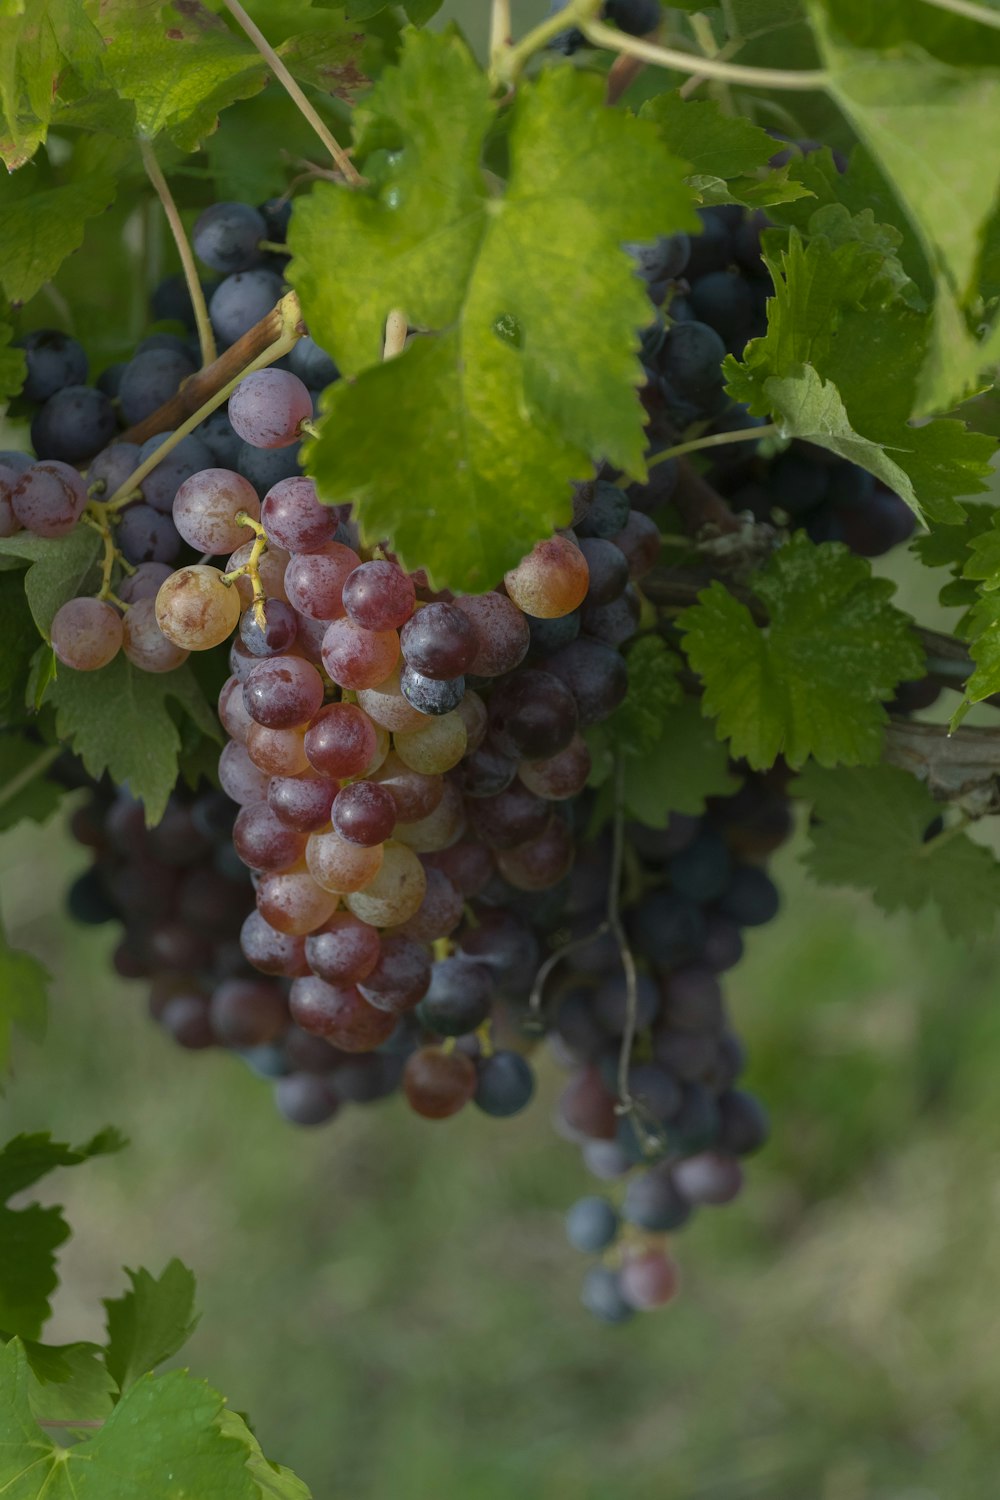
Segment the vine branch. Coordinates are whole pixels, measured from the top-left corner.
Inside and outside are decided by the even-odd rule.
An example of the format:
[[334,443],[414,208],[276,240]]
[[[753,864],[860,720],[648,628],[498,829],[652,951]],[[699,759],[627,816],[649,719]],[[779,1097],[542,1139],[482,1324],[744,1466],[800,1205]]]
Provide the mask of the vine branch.
[[150,143],[140,138],[140,150],[145,171],[160,200],[178,252],[195,317],[203,367],[211,364],[216,358],[216,344],[204,294],[191,247],[173,196]]
[[47,770],[58,758],[62,751],[62,745],[56,745],[43,750],[16,774],[8,779],[0,789],[0,808],[11,801],[28,785]]
[[706,57],[667,47],[614,29],[595,18],[581,17],[575,23],[595,46],[615,51],[664,68],[749,87],[757,87],[773,90],[808,91],[826,88],[829,74],[822,70],[789,70],[761,68],[727,62],[717,57]]
[[923,0],[936,8],[985,25],[995,29],[1000,29],[1000,13],[988,7],[975,3],[971,0]]

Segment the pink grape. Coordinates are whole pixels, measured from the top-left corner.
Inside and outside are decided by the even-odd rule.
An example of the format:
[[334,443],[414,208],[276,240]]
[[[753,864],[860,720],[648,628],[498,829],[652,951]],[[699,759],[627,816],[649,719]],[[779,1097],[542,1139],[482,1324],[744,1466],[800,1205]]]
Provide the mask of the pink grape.
[[268,787],[267,801],[275,815],[285,826],[304,833],[316,832],[329,824],[332,804],[337,791],[337,782],[315,776],[303,775],[298,777],[273,777]]
[[305,752],[303,732],[295,729],[277,730],[253,722],[248,731],[246,745],[247,751],[254,765],[271,776],[296,776],[307,770],[309,763]]
[[269,975],[293,978],[308,972],[303,938],[282,933],[271,927],[256,909],[248,915],[243,924],[240,936],[240,944],[244,955],[251,964],[261,972]]
[[158,674],[171,672],[183,664],[190,655],[188,650],[177,645],[164,635],[156,620],[154,599],[146,596],[131,604],[122,623],[124,654],[134,665],[147,672]]
[[378,560],[362,564],[354,570],[344,585],[343,600],[345,611],[356,624],[372,631],[385,632],[398,628],[406,623],[414,612],[416,598],[413,580],[394,563]]
[[659,1250],[648,1250],[627,1256],[619,1274],[619,1283],[622,1296],[629,1305],[639,1310],[648,1310],[666,1303],[676,1294],[679,1282],[679,1274],[676,1262]]
[[383,857],[382,846],[364,847],[344,839],[335,831],[309,835],[305,857],[310,873],[317,884],[326,890],[343,893],[361,890],[369,884],[380,868]]
[[305,754],[311,767],[322,776],[338,780],[364,773],[376,752],[378,744],[375,727],[361,709],[352,704],[338,703],[322,708],[307,729],[304,742]]
[[409,767],[394,751],[390,751],[381,766],[368,778],[385,786],[393,796],[398,818],[402,821],[412,822],[428,816],[439,804],[443,796],[444,782],[440,775],[425,775]]
[[244,805],[259,802],[266,797],[269,778],[251,759],[245,747],[232,740],[222,751],[219,760],[219,778],[222,789],[231,800]]
[[[263,590],[269,600],[277,600],[288,603],[284,579],[290,556],[283,548],[269,544],[259,559],[258,569]],[[233,573],[249,562],[254,543],[250,540],[237,548],[228,559],[225,572]],[[236,578],[234,585],[239,593],[242,608],[247,610],[253,601],[253,585],[248,573]]]
[[478,649],[469,670],[473,676],[494,677],[511,671],[524,659],[530,644],[530,631],[526,617],[512,600],[504,595],[494,592],[481,595],[458,598],[455,603],[473,626]]
[[237,473],[223,468],[207,468],[186,478],[175,493],[172,506],[173,522],[181,537],[197,551],[210,554],[230,554],[251,536],[251,529],[236,520],[237,513],[244,512],[256,522],[260,517],[260,502],[257,494],[250,482]]
[[233,844],[240,858],[250,869],[275,872],[290,868],[304,856],[306,836],[288,828],[280,822],[266,802],[256,802],[243,806],[236,819],[233,830]]
[[259,661],[243,682],[244,704],[249,715],[257,723],[271,729],[290,729],[307,724],[322,707],[324,694],[323,680],[316,668],[302,659],[294,656],[283,656]]
[[268,368],[251,373],[237,386],[228,402],[228,416],[234,431],[246,442],[257,448],[274,449],[288,446],[298,439],[302,423],[313,418],[312,398],[307,387],[291,372]]
[[87,488],[80,474],[68,464],[54,459],[34,464],[19,477],[11,492],[10,501],[15,516],[23,527],[42,537],[54,538],[66,535],[74,529],[87,503]]
[[419,941],[430,943],[450,935],[461,922],[464,910],[464,898],[442,871],[438,869],[425,867],[426,889],[421,905],[409,919],[398,927],[398,931]]
[[346,582],[357,570],[360,559],[354,550],[337,542],[328,542],[321,551],[298,553],[291,558],[284,579],[287,596],[294,608],[311,619],[329,622],[344,615],[343,590]]
[[335,507],[323,505],[319,500],[314,481],[304,476],[294,476],[280,481],[267,492],[261,508],[261,520],[269,540],[290,553],[317,552],[334,539],[339,523],[339,512]]
[[116,589],[117,596],[123,603],[133,604],[143,599],[155,599],[160,587],[170,576],[173,570],[168,563],[152,562],[145,562],[139,564],[132,573],[121,580]]
[[339,902],[339,895],[325,891],[318,886],[306,869],[283,872],[264,876],[257,885],[257,904],[259,913],[269,925],[285,935],[305,936],[323,926],[333,914]]
[[559,817],[554,817],[547,828],[537,837],[512,849],[501,851],[496,858],[500,873],[510,884],[523,891],[541,891],[558,884],[572,867],[574,851],[571,833]]
[[305,942],[305,954],[312,972],[329,983],[334,985],[355,984],[371,972],[378,960],[381,945],[378,930],[347,912],[336,912],[322,928],[308,937]]
[[347,617],[333,621],[328,627],[323,643],[322,654],[323,664],[330,678],[344,688],[356,690],[374,687],[383,682],[396,664],[399,654],[399,637],[395,630],[376,632],[365,629]]
[[107,665],[117,654],[123,643],[123,627],[120,615],[109,603],[93,598],[76,598],[62,605],[52,620],[50,633],[52,646],[58,659],[68,667],[82,671],[97,670]]
[[362,780],[345,785],[338,793],[333,803],[331,817],[334,830],[343,838],[350,842],[369,847],[381,844],[392,835],[397,822],[396,804],[391,792],[378,782]]

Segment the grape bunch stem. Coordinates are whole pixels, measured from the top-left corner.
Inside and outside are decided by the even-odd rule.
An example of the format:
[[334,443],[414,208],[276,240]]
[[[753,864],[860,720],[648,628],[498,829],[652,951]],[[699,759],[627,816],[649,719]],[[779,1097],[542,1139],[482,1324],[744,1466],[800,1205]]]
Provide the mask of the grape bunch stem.
[[176,204],[152,147],[148,141],[140,140],[140,150],[145,171],[162,205],[176,245],[195,318],[200,347],[202,367],[209,365],[216,359],[216,345],[204,293],[190,243],[184,229]]
[[260,562],[267,550],[267,539],[264,527],[245,511],[237,511],[235,518],[236,523],[252,530],[255,538],[247,562],[238,568],[222,575],[222,582],[231,586],[241,577],[246,576],[250,578],[253,590],[252,608],[254,620],[262,631],[266,627],[265,604],[266,596],[260,573]]

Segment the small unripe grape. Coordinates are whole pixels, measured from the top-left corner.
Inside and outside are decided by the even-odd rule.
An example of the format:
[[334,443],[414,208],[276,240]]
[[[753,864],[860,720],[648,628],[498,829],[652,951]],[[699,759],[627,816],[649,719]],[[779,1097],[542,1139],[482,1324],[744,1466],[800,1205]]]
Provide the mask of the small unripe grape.
[[163,634],[177,645],[189,650],[205,650],[219,644],[230,636],[239,622],[240,600],[238,592],[224,583],[218,569],[203,564],[179,569],[161,587],[156,598],[156,620]]
[[459,763],[467,748],[467,732],[461,715],[456,711],[428,720],[418,729],[397,733],[394,737],[395,750],[400,759],[412,769],[430,775],[443,773]]
[[425,1047],[412,1054],[407,1061],[403,1076],[403,1087],[407,1100],[414,1112],[427,1119],[443,1119],[459,1112],[470,1100],[475,1092],[477,1077],[474,1063],[464,1054],[457,1051],[446,1053],[441,1048]]
[[395,926],[408,920],[419,908],[426,890],[426,877],[424,869],[415,853],[395,840],[389,840],[382,847],[382,863],[375,876],[364,889],[346,894],[345,905],[354,915],[373,926],[382,927]]
[[379,872],[383,858],[383,846],[366,847],[345,839],[335,831],[310,835],[305,852],[307,865],[314,881],[325,890],[339,893],[356,892],[368,886]]
[[177,645],[164,635],[157,622],[154,598],[142,597],[130,606],[122,623],[124,655],[141,670],[156,674],[173,671],[187,660],[190,651]]
[[60,661],[70,668],[82,671],[97,670],[107,665],[120,650],[123,639],[122,618],[111,604],[94,598],[76,598],[62,605],[53,619],[50,633],[53,650]]
[[569,614],[582,603],[587,594],[589,583],[589,570],[582,552],[566,537],[556,535],[537,543],[530,553],[512,570],[505,575],[504,581],[508,595],[525,614],[540,618],[559,618]]

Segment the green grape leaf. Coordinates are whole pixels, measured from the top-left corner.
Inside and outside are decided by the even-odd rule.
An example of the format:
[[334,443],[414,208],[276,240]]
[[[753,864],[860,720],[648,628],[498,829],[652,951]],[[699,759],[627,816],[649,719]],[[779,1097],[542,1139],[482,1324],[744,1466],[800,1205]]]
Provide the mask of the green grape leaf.
[[808,190],[790,176],[789,169],[785,166],[761,178],[737,177],[728,180],[704,174],[696,174],[686,178],[700,205],[737,204],[749,208],[761,208],[798,200],[809,196]]
[[23,1344],[29,1368],[29,1397],[32,1413],[36,1421],[67,1424],[73,1421],[91,1422],[104,1420],[113,1408],[117,1387],[104,1365],[102,1349],[97,1345],[82,1342],[59,1346],[30,1342]]
[[41,823],[47,820],[61,803],[63,788],[39,774],[39,767],[44,769],[54,757],[54,751],[9,731],[0,736],[0,833],[27,819]]
[[724,115],[716,100],[684,100],[675,90],[659,94],[641,106],[640,117],[655,123],[667,147],[675,157],[687,164],[692,173],[727,180],[748,176],[766,166],[777,149],[773,136],[744,117]]
[[[24,591],[24,576],[18,565],[18,571],[0,573],[0,639],[4,644],[0,657],[0,725],[5,726],[24,717],[25,696],[31,660],[38,644],[32,617]],[[6,560],[0,551],[0,562]]]
[[[697,226],[689,192],[652,124],[601,108],[602,79],[570,69],[549,69],[520,91],[510,132],[511,176],[504,196],[491,196],[479,162],[494,113],[486,80],[454,30],[407,33],[400,66],[388,69],[356,115],[356,156],[382,152],[379,169],[363,191],[323,183],[297,205],[289,242],[294,257],[289,272],[313,333],[350,377],[326,391],[321,436],[306,448],[306,462],[327,501],[354,500],[366,537],[388,537],[407,565],[423,567],[434,581],[472,591],[487,589],[542,536],[569,519],[570,481],[587,473],[598,454],[636,477],[645,473],[636,330],[649,320],[648,303],[620,243]],[[386,317],[392,308],[404,310],[411,326],[428,331],[397,358],[379,365]]]
[[822,765],[869,763],[879,758],[887,715],[883,705],[900,681],[918,678],[923,672],[923,657],[905,616],[888,601],[896,590],[888,580],[872,578],[870,565],[838,543],[816,546],[798,532],[753,579],[754,592],[768,608],[770,625],[759,628],[748,608],[715,581],[678,620],[689,662],[704,682],[704,711],[718,719],[717,734],[731,741],[731,754],[745,757],[755,769],[768,768],[780,754],[797,767],[812,754]]
[[403,0],[403,8],[408,19],[412,25],[419,27],[426,25],[441,8],[443,0]]
[[637,640],[628,652],[629,685],[625,700],[602,728],[613,743],[627,755],[643,755],[661,740],[665,732],[667,711],[680,703],[685,695],[677,677],[683,663],[659,636],[651,635]]
[[90,527],[79,525],[66,536],[59,538],[42,538],[25,531],[0,540],[0,555],[28,561],[31,565],[24,577],[23,588],[33,619],[40,633],[47,639],[54,615],[63,604],[81,595],[96,591],[100,580],[98,560],[103,550],[100,534]]
[[626,757],[624,769],[626,811],[650,827],[665,828],[671,812],[695,815],[702,813],[707,797],[729,795],[739,784],[730,770],[727,752],[695,700],[686,700],[668,711],[663,721],[663,731],[660,739],[643,754]]
[[71,1233],[59,1207],[44,1208],[35,1203],[16,1210],[9,1208],[8,1199],[28,1188],[57,1167],[77,1165],[94,1156],[119,1150],[125,1141],[114,1130],[107,1129],[79,1148],[52,1141],[48,1133],[16,1136],[0,1150],[0,1329],[8,1334],[36,1340],[50,1313],[50,1297],[58,1282],[55,1266],[55,1253]]
[[58,1448],[33,1420],[28,1363],[20,1340],[13,1340],[0,1354],[0,1490],[15,1500],[141,1500],[179,1500],[186,1496],[226,1500],[256,1500],[265,1493],[249,1468],[247,1443],[221,1429],[224,1399],[208,1385],[181,1371],[143,1378],[127,1392],[95,1435],[69,1448]]
[[981,595],[971,604],[961,622],[961,633],[969,641],[969,650],[975,669],[965,684],[965,697],[952,716],[951,724],[952,730],[961,723],[971,706],[1000,691],[1000,594],[989,592]]
[[808,766],[792,788],[813,803],[814,820],[810,828],[811,846],[803,860],[812,875],[822,884],[847,885],[870,892],[879,908],[889,912],[935,906],[948,933],[970,939],[992,931],[1000,901],[1000,865],[989,850],[963,833],[951,833],[939,843],[924,840],[929,827],[940,814],[940,806],[910,772],[883,765],[834,771]]
[[263,1500],[311,1500],[311,1491],[289,1468],[272,1463],[266,1459],[257,1440],[244,1421],[236,1412],[226,1409],[221,1412],[218,1423],[220,1431],[227,1437],[238,1440],[246,1451],[246,1466]]
[[288,38],[275,50],[298,80],[351,104],[371,82],[361,66],[361,58],[367,43],[366,34],[344,18],[337,24],[337,14],[328,12],[328,30],[310,31]]
[[80,173],[61,183],[49,172],[23,172],[9,176],[0,173],[0,240],[3,244],[3,255],[0,259],[0,282],[8,298],[15,303],[27,302],[44,284],[52,279],[64,259],[82,245],[87,221],[107,209],[115,198],[123,145],[117,142],[95,144],[82,151]]
[[84,82],[93,82],[99,70],[101,35],[80,0],[5,0],[0,9],[0,158],[10,172],[28,162],[44,139],[55,109],[59,76],[70,67]]
[[982,592],[991,592],[1000,587],[1000,512],[993,511],[990,526],[974,534],[966,530],[966,539],[970,554],[964,568],[964,577],[974,580],[982,580]]
[[45,697],[56,709],[56,733],[77,752],[90,774],[98,778],[107,771],[118,785],[127,783],[133,795],[144,803],[148,823],[160,820],[177,779],[181,737],[168,705],[172,700],[207,737],[220,739],[219,725],[188,664],[162,675],[141,672],[121,654],[99,671],[83,672],[62,668]]
[[221,110],[235,101],[249,97],[264,87],[266,76],[260,56],[246,37],[234,32],[197,0],[177,0],[177,4],[164,4],[157,0],[104,0],[100,21],[106,40],[104,72],[119,96],[133,104],[138,134],[149,141],[164,132],[181,151],[193,151],[215,130]]
[[917,514],[952,522],[964,514],[955,496],[983,491],[995,442],[954,419],[939,419],[916,427],[909,424],[915,400],[915,383],[927,345],[929,317],[896,295],[898,260],[873,238],[870,224],[860,225],[857,238],[846,238],[842,222],[832,220],[837,242],[818,234],[806,245],[797,231],[791,231],[787,248],[776,255],[773,239],[765,235],[765,256],[775,284],[766,337],[749,342],[741,362],[728,355],[725,367],[730,393],[758,415],[771,415],[785,436],[806,439],[857,462],[895,489]]
[[27,953],[10,947],[3,928],[0,922],[0,1080],[9,1068],[12,1034],[15,1026],[32,1040],[41,1043],[46,1033],[49,974],[39,960]]
[[158,1279],[142,1268],[136,1271],[125,1270],[133,1288],[116,1299],[105,1299],[108,1332],[106,1362],[108,1370],[122,1391],[180,1349],[193,1332],[197,1319],[194,1310],[195,1278],[188,1268],[174,1257],[167,1265]]
[[1000,54],[995,33],[957,16],[924,15],[919,7],[896,0],[859,10],[856,0],[811,0],[810,14],[829,79],[829,90],[893,187],[924,249],[938,288],[937,309],[916,408],[919,413],[950,407],[975,387],[978,374],[1000,355],[1000,322],[994,321],[981,340],[975,338],[965,317],[979,297],[978,271],[988,226],[1000,196]]
[[0,401],[18,394],[23,386],[26,374],[25,356],[22,350],[9,347],[14,332],[7,324],[0,324]]

